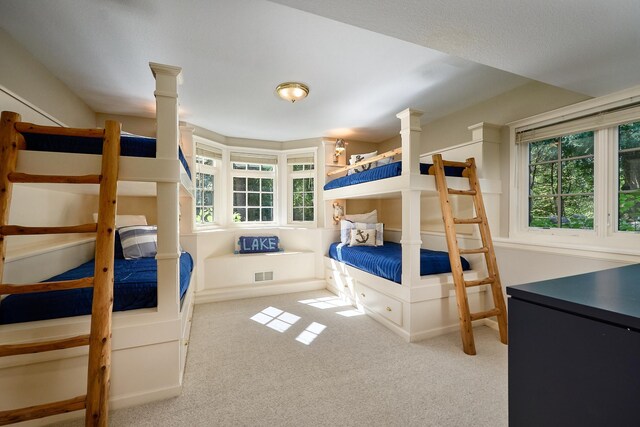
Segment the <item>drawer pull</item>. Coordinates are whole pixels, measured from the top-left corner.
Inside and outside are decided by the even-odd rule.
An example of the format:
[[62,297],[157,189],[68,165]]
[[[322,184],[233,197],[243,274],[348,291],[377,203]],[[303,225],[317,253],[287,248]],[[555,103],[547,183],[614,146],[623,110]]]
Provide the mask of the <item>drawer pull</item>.
[[361,293],[361,295],[364,299],[365,298],[365,294],[363,293]]
[[185,340],[184,343],[185,346],[188,346],[189,344],[189,340]]
[[386,309],[389,313],[390,312],[393,310],[388,306],[387,305]]
[[344,286],[344,288],[348,288],[349,287],[346,283]]

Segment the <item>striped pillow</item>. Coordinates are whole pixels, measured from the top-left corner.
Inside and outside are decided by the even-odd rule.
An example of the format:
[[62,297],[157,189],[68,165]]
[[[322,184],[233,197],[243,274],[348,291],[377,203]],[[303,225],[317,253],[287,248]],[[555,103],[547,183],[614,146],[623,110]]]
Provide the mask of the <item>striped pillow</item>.
[[149,257],[155,257],[157,253],[157,226],[128,226],[117,229],[120,237],[124,258],[128,260]]

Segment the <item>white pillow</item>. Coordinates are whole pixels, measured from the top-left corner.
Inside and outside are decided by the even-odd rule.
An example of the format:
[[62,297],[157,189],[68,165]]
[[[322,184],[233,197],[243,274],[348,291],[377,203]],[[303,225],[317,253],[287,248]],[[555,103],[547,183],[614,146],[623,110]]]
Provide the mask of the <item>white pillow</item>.
[[[373,152],[362,154],[351,155],[349,160],[349,164],[352,165],[360,161],[373,157],[377,155],[377,151],[373,151]],[[376,162],[372,162],[361,166],[356,168],[350,169],[348,171],[348,175],[365,171],[376,167]]]
[[343,219],[353,222],[372,223],[377,223],[378,221],[377,210],[370,211],[372,212],[361,214],[350,214],[344,215]]
[[[116,215],[116,228],[119,228],[134,225],[148,225],[145,215]],[[93,212],[93,218],[94,222],[98,222],[98,214]]]
[[344,244],[349,244],[351,236],[351,230],[355,228],[355,223],[348,220],[342,220],[340,221],[341,229],[341,243]]
[[376,161],[376,167],[386,165],[392,162],[394,158],[394,156],[390,156]]
[[375,238],[375,246],[384,246],[383,233],[383,223],[374,223],[376,224],[368,223],[364,223],[358,222],[354,224],[356,230],[369,230],[373,229],[376,230]]
[[351,236],[349,246],[376,246],[376,229],[351,229]]

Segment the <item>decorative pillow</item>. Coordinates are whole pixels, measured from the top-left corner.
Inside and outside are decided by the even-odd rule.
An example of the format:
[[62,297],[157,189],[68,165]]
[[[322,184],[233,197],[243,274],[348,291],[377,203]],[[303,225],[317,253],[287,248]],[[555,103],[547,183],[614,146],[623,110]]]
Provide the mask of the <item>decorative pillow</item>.
[[118,228],[118,233],[121,240],[122,249],[124,258],[128,260],[149,257],[154,257],[157,253],[157,226],[129,226],[127,227]]
[[[358,154],[350,156],[349,163],[351,165],[363,160],[373,157],[377,155],[377,151],[364,154]],[[348,175],[365,171],[376,167],[376,162],[373,162],[348,170]]]
[[355,223],[351,221],[344,219],[340,221],[341,229],[341,243],[345,244],[349,244],[351,236],[351,230],[355,229]]
[[240,254],[256,253],[275,252],[279,252],[279,238],[276,236],[241,236],[238,241],[239,251]]
[[383,223],[377,223],[373,224],[369,223],[364,223],[356,222],[355,225],[355,229],[360,230],[364,229],[365,230],[369,230],[373,229],[376,230],[375,241],[375,246],[384,246],[383,233]]
[[377,210],[374,210],[368,213],[358,214],[344,215],[343,219],[353,222],[372,223],[378,223]]
[[351,236],[349,246],[376,246],[376,229],[352,229],[351,232]]
[[378,167],[389,164],[393,161],[394,157],[395,156],[390,156],[376,161],[376,167]]

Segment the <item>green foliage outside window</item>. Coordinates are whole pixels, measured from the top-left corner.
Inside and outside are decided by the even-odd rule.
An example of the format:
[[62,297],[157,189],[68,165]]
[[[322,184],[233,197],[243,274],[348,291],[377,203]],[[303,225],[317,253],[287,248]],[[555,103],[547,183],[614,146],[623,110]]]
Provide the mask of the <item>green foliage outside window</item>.
[[589,131],[529,143],[529,226],[540,228],[558,228],[593,229],[594,213],[594,131]]
[[618,131],[619,150],[618,153],[618,181],[619,185],[618,204],[618,231],[640,232],[640,121],[619,126]]

